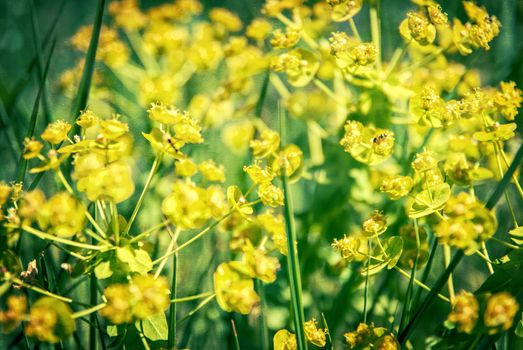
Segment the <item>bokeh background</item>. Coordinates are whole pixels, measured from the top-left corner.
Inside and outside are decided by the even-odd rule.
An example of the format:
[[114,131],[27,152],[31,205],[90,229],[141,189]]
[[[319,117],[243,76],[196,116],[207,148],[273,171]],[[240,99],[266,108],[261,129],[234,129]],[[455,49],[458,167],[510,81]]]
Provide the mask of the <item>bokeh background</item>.
[[[35,25],[41,41],[49,30],[60,8],[61,0],[0,0],[0,180],[9,181],[14,178],[18,159],[8,152],[8,129],[12,124],[27,125],[37,91],[38,81],[35,71],[29,68],[36,55],[30,1],[34,1]],[[345,276],[343,281],[335,278],[337,272],[326,270],[321,251],[329,248],[328,242],[342,233],[347,224],[342,222],[345,214],[352,215],[352,211],[340,196],[340,188],[311,188],[310,195],[303,201],[314,202],[318,209],[310,219],[302,218],[305,222],[322,222],[330,236],[319,239],[314,227],[304,225],[303,230],[310,233],[302,251],[302,270],[313,271],[304,281],[306,307],[318,313],[324,311],[334,333],[353,327],[359,322],[362,297],[351,289],[355,284],[349,282],[353,275]],[[471,68],[480,69],[484,85],[495,84],[500,81],[513,80],[521,88],[523,84],[523,0],[477,1],[487,7],[490,13],[498,17],[503,25],[500,36],[494,40],[490,52],[479,51],[469,56],[456,58]],[[71,68],[82,54],[73,50],[67,40],[82,26],[93,22],[97,0],[67,0],[55,30],[57,46],[51,64],[44,101],[53,119],[68,119],[71,101],[62,95],[57,83],[60,74],[67,68]],[[237,315],[226,315],[215,306],[207,309],[183,325],[181,344],[196,349],[217,349],[232,346],[234,340],[230,331],[230,319],[234,319],[238,327],[242,349],[258,349],[262,344],[252,340],[257,338],[256,321]],[[190,270],[181,276],[182,294],[189,295],[200,289],[211,288],[209,281],[217,261],[223,260],[221,256],[211,255],[203,258],[202,251],[225,251],[227,242],[217,237],[197,244],[179,257]],[[384,57],[389,57],[402,42],[398,32],[398,26],[407,10],[414,5],[408,0],[384,0],[382,6],[382,25]],[[282,277],[278,282],[265,288],[269,306],[268,323],[270,329],[285,327],[288,316],[286,279]],[[404,293],[405,282],[401,277],[388,275],[375,281],[374,289],[384,284],[391,287],[374,301],[382,322],[393,322],[386,317],[395,312],[396,303],[390,302]],[[207,11],[210,7],[225,7],[240,15],[245,24],[259,13],[263,2],[259,0],[209,1],[202,1]],[[477,288],[485,278],[483,261],[472,258],[467,270],[458,269],[455,279],[465,281],[461,287]],[[350,166],[340,151],[328,159],[330,169],[338,169],[342,178]],[[460,1],[449,0],[440,2],[450,17],[465,17]],[[365,38],[370,39],[367,13],[364,9],[355,19],[359,29]],[[418,339],[422,343],[426,331],[431,332],[442,320],[430,321],[432,313],[428,311],[425,329],[420,328]],[[219,161],[228,156],[215,149],[206,149],[207,155]],[[145,9],[164,2],[157,0],[142,0],[141,5]],[[346,182],[344,191],[356,183]],[[442,270],[438,267],[433,270],[434,277]],[[138,173],[148,168],[146,161]],[[284,275],[286,266],[282,266],[280,274]],[[500,222],[505,225],[508,220],[503,220],[503,212]],[[38,125],[37,130],[43,130],[43,125]],[[435,304],[435,315],[440,315]],[[337,211],[333,213],[332,208],[338,206]],[[200,281],[193,276],[202,276]]]

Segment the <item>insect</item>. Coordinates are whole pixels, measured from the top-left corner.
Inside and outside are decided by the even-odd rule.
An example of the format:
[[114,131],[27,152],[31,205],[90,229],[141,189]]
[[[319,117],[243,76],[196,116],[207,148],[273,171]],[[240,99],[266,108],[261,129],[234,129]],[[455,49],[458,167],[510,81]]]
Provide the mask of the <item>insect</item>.
[[372,143],[379,143],[384,140],[389,136],[387,135],[389,134],[384,133],[380,134],[376,136],[372,139]]

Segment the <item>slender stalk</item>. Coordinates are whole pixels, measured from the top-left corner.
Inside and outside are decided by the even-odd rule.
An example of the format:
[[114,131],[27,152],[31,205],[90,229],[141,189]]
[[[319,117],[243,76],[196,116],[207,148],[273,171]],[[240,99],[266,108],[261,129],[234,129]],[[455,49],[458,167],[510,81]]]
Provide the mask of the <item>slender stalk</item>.
[[82,243],[70,240],[49,234],[43,232],[33,228],[29,226],[23,225],[21,230],[23,230],[45,240],[55,241],[60,243],[85,249],[96,250],[101,250],[102,248],[98,246],[89,244]]
[[175,298],[170,301],[172,303],[177,303],[190,301],[197,300],[199,299],[208,297],[214,294],[213,292],[207,292],[203,293],[197,294],[196,295],[179,298]]
[[232,314],[231,317],[231,326],[233,331],[233,335],[235,340],[235,346],[236,350],[240,350],[240,346],[239,342],[238,335],[235,325],[234,320],[232,318]]
[[357,40],[361,42],[362,40],[356,25],[354,19],[352,18],[351,17],[348,21],[350,27],[353,34],[356,38]]
[[130,218],[124,231],[125,233],[129,233],[129,231],[138,213],[151,183],[152,179],[154,175],[158,169],[163,157],[163,153],[160,152],[156,157],[151,168],[147,179],[143,189],[141,193],[137,203]]
[[112,218],[111,222],[115,243],[118,247],[120,240],[120,230],[119,226],[118,213],[116,205],[112,200],[110,203],[110,210]]
[[[297,342],[298,350],[307,349],[307,345],[303,327],[304,327],[304,313],[302,299],[301,277],[297,247],[297,239],[294,220],[292,195],[285,169],[282,173],[281,180],[283,185],[284,195],[284,211],[288,251],[287,257],[288,269],[288,275],[291,293],[292,311]],[[280,131],[282,143],[284,142],[286,137],[285,132],[285,113],[280,110],[279,116],[280,120]]]
[[197,234],[186,242],[179,246],[175,249],[172,250],[161,257],[153,261],[153,265],[160,263],[165,259],[170,256],[177,253],[178,252],[182,249],[188,246],[197,240],[202,237],[217,226],[218,225],[225,219],[230,216],[233,212],[233,210],[225,215],[220,219]]
[[33,291],[46,296],[68,303],[72,303],[73,301],[72,299],[61,296],[50,292],[39,287],[28,284],[21,280],[17,278],[12,278],[11,281],[16,284]]
[[[395,266],[394,269],[402,274],[406,279],[411,280],[412,278],[411,274],[397,266]],[[432,292],[432,289],[422,282],[415,278],[413,278],[414,283],[416,284],[427,291]],[[439,293],[437,293],[437,297],[444,301],[449,302],[450,304],[450,299]]]
[[[176,303],[171,303],[169,309],[168,332],[168,349],[174,349],[176,346],[176,311],[177,307]],[[171,294],[176,300],[177,288],[177,280],[178,258],[178,254],[175,254],[171,257],[173,258],[172,263],[171,289]],[[167,227],[170,234],[171,232],[172,238],[171,243],[173,243],[173,248],[176,243],[178,237],[181,231],[181,230],[178,226],[174,234],[170,231],[169,227]]]
[[494,270],[489,255],[486,245],[486,244],[483,240],[481,249],[483,254],[486,258],[486,263],[490,274],[494,274]]
[[170,224],[170,221],[168,220],[165,221],[141,233],[134,237],[130,240],[130,243],[134,243],[146,237],[155,231],[159,230],[160,228],[164,227],[169,224]]
[[[74,319],[86,316],[96,312],[102,309],[106,306],[106,303],[103,303],[96,305],[87,309],[74,313],[71,315],[73,319]],[[92,343],[91,345],[90,344],[92,350]]]
[[[167,249],[167,253],[165,254],[163,259],[161,260],[159,265],[155,273],[154,277],[155,279],[158,278],[161,273],[167,262],[167,258],[168,258],[167,254],[172,251],[175,247],[176,243],[174,239],[171,239],[171,240]],[[176,253],[172,255],[176,257]]]
[[143,327],[142,322],[140,322],[140,326],[142,329],[138,331],[139,333],[140,338],[145,349],[147,350],[151,350],[151,349],[143,332]]
[[382,56],[381,43],[381,39],[380,16],[380,0],[372,0],[370,8],[370,18],[371,32],[372,40],[377,50],[376,63],[376,69],[379,75],[382,68],[382,61],[381,54]]
[[[453,282],[452,274],[449,274],[449,275],[447,283],[449,294],[450,299],[451,303],[453,303],[455,299],[454,283]],[[451,249],[449,245],[444,243],[443,247],[444,251],[444,267],[446,268],[449,266],[451,258]]]
[[197,312],[205,306],[211,301],[215,298],[216,294],[214,293],[208,297],[201,302],[199,305],[192,310],[177,323],[180,324],[191,317]]
[[[367,323],[367,303],[368,299],[369,283],[369,269],[367,268],[365,279],[364,290],[364,295],[363,316],[363,323]],[[371,242],[372,241],[368,240],[368,251],[371,252]],[[370,264],[370,256],[369,254],[367,261],[367,266],[371,265]],[[381,248],[383,252],[383,247],[381,247],[381,244],[379,243]],[[379,239],[378,238],[378,243],[379,241]]]

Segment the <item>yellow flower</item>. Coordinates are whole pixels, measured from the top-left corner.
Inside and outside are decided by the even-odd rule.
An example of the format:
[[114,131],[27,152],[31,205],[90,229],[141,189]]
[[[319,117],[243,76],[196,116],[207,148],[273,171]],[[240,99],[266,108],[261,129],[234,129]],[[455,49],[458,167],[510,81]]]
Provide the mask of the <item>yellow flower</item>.
[[84,225],[85,217],[84,213],[85,209],[83,205],[67,192],[59,192],[49,199],[45,205],[39,210],[38,217],[39,225],[50,233],[62,237],[70,237],[81,231]]
[[436,34],[436,29],[434,25],[426,18],[424,14],[417,12],[411,11],[407,13],[407,17],[400,25],[400,32],[403,37],[408,41],[414,40],[421,45],[424,46],[431,44],[435,40]]
[[243,252],[244,254],[242,260],[245,265],[250,269],[251,276],[259,279],[270,284],[276,280],[276,273],[280,266],[277,258],[268,256],[263,248],[255,248],[249,240],[243,247]]
[[375,236],[379,235],[383,233],[387,230],[387,221],[385,215],[381,212],[375,209],[374,212],[370,214],[369,218],[365,220],[362,224],[363,231],[363,235],[370,237],[371,236]]
[[347,260],[348,262],[355,261],[363,261],[367,256],[367,240],[363,235],[357,234],[358,235],[345,236],[340,240],[334,239],[332,246],[333,248],[339,251],[343,259]]
[[129,130],[128,124],[122,122],[117,119],[118,115],[115,115],[112,119],[100,121],[100,133],[106,138],[110,140],[114,140],[126,134]]
[[438,161],[435,153],[431,151],[426,150],[421,153],[417,153],[415,158],[412,163],[412,167],[415,171],[420,173],[428,171],[437,167]]
[[252,309],[259,301],[259,297],[254,290],[254,285],[253,281],[249,276],[249,271],[247,266],[240,262],[234,261],[220,264],[214,274],[214,288],[216,295],[216,299],[220,307],[225,311],[230,312],[234,311],[243,314],[249,314]]
[[7,299],[6,305],[7,309],[4,311],[0,311],[0,324],[1,328],[4,333],[9,333],[17,328],[25,318],[26,311],[27,307],[27,298],[23,295],[10,295]]
[[484,318],[484,325],[490,328],[489,333],[494,334],[501,330],[506,331],[512,327],[514,318],[519,308],[519,305],[513,296],[506,292],[499,292],[489,297],[483,318]]
[[132,282],[128,285],[131,293],[138,299],[133,308],[133,314],[136,319],[144,319],[164,311],[170,306],[170,292],[167,278],[163,276],[159,276],[155,278],[151,275],[137,275],[132,278]]
[[521,90],[517,88],[515,82],[509,81],[511,82],[500,82],[500,91],[496,93],[494,103],[501,113],[507,120],[512,121],[514,120],[516,115],[517,115],[518,109],[523,101],[523,94]]
[[170,304],[170,292],[167,279],[160,275],[157,279],[150,275],[135,275],[129,284],[112,284],[105,288],[104,295],[107,300],[107,304],[100,312],[102,316],[107,318],[111,323],[116,324],[129,323],[136,319],[142,320],[166,310]]
[[97,125],[99,122],[99,117],[95,115],[92,111],[87,109],[87,110],[82,111],[80,115],[76,120],[76,124],[85,129],[87,129]]
[[287,27],[285,33],[281,29],[277,29],[273,32],[273,36],[270,42],[273,47],[278,49],[291,48],[297,44],[301,38],[301,31],[297,28]]
[[271,170],[277,175],[286,174],[284,175],[293,179],[298,177],[300,173],[303,168],[303,153],[299,147],[293,144],[289,144],[284,147],[280,151],[278,156],[274,158],[271,164]]
[[317,322],[313,317],[313,319],[305,322],[304,326],[304,330],[307,340],[316,346],[320,347],[324,347],[326,344],[326,331],[323,329],[317,327]]
[[73,333],[76,327],[73,319],[71,310],[68,305],[63,302],[50,297],[45,297],[38,300],[32,305],[28,322],[25,328],[25,334],[31,337],[37,338],[40,342],[58,343],[61,339],[65,339]]
[[1,181],[0,182],[0,207],[5,204],[11,193],[11,186],[8,185]]
[[108,8],[109,12],[113,17],[117,25],[125,29],[130,31],[137,30],[143,27],[146,23],[146,17],[139,8],[137,0],[123,0],[119,1],[110,3]]
[[46,200],[45,195],[40,189],[36,189],[26,193],[24,193],[22,202],[19,206],[18,215],[22,218],[25,223],[30,223],[38,217],[40,212],[44,206]]
[[213,8],[209,13],[209,17],[214,23],[222,25],[226,30],[231,32],[235,32],[239,31],[242,27],[242,23],[240,18],[235,14],[226,9],[222,8]]
[[197,173],[198,169],[198,167],[191,158],[184,158],[186,159],[181,159],[175,162],[175,171],[176,175],[184,177],[190,177]]
[[[123,161],[116,161],[102,168],[93,171],[78,179],[77,186],[78,190],[85,193],[90,201],[103,200],[108,200],[119,203],[130,197],[134,192],[135,187],[131,174],[131,167]],[[81,165],[88,166],[83,162],[76,164],[75,169]]]
[[274,350],[297,350],[297,343],[295,334],[291,333],[285,329],[281,329],[276,332],[273,338],[273,346]]
[[225,171],[223,165],[219,165],[215,164],[212,160],[208,160],[199,164],[198,168],[205,180],[213,182],[221,182],[221,183],[225,182]]
[[114,324],[130,323],[133,319],[133,306],[136,302],[137,296],[131,292],[126,284],[112,284],[105,288],[104,295],[107,300],[107,304],[100,312],[100,314]]
[[256,18],[247,26],[246,31],[246,35],[247,37],[259,42],[263,41],[264,39],[268,37],[272,29],[272,25],[264,19],[260,18]]
[[281,254],[286,255],[288,254],[287,238],[285,232],[285,225],[283,216],[281,214],[275,215],[272,210],[269,210],[259,215],[258,214],[257,219],[261,226],[270,234],[273,241],[276,247],[280,252]]
[[478,314],[479,306],[478,302],[474,295],[470,293],[465,291],[461,291],[456,297],[452,307],[452,312],[448,316],[448,321],[457,324],[457,327],[460,332],[471,333],[475,326],[478,318]]
[[259,139],[251,140],[250,145],[254,157],[259,158],[264,158],[274,153],[279,148],[280,142],[280,137],[278,133],[272,130],[268,129],[262,132]]
[[261,167],[261,163],[259,161],[255,161],[254,164],[247,166],[243,166],[243,171],[246,172],[254,183],[257,184],[271,183],[274,177],[274,175],[269,169]]
[[279,188],[269,183],[263,183],[265,184],[260,184],[258,190],[258,194],[263,204],[273,207],[282,206],[284,203],[284,196],[283,191]]
[[399,199],[408,195],[411,190],[413,185],[413,181],[411,177],[408,176],[393,175],[386,177],[383,181],[381,185],[380,190],[388,195],[390,199],[395,200]]
[[173,185],[171,194],[165,198],[162,204],[162,212],[173,221],[173,223],[183,229],[193,229],[203,226],[211,217],[211,213],[210,208],[206,202],[207,195],[206,190],[197,186],[193,182],[180,181],[176,181]]
[[26,159],[32,159],[38,157],[43,147],[43,144],[33,138],[31,139],[26,138],[25,140],[24,138],[24,147],[23,158]]
[[226,146],[234,152],[238,154],[244,152],[246,148],[248,148],[251,141],[254,135],[255,131],[254,127],[250,121],[241,121],[229,124],[224,126],[221,133],[222,139]]
[[42,134],[41,133],[41,138],[46,141],[54,145],[60,143],[66,139],[68,133],[71,128],[70,124],[62,120],[55,121],[57,122],[49,124]]

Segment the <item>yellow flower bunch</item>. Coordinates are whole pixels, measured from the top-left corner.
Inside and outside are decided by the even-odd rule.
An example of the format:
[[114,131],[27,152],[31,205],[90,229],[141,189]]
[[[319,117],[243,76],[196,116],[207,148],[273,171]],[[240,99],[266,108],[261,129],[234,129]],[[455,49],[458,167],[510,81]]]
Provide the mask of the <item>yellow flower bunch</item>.
[[170,303],[169,297],[170,293],[168,283],[166,278],[162,276],[157,278],[149,275],[135,275],[129,284],[110,284],[104,291],[104,295],[107,300],[107,304],[101,311],[101,315],[107,318],[111,323],[116,324],[129,323],[137,319],[145,319],[167,309]]

